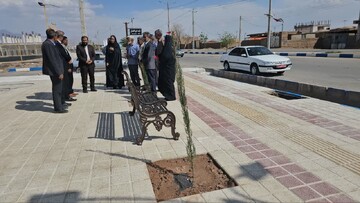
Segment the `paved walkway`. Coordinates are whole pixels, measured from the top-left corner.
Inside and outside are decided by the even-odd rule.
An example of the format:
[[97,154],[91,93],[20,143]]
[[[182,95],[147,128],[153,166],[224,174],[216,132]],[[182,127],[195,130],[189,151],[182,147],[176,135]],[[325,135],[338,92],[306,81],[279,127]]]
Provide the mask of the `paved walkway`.
[[[343,202],[360,202],[360,109],[353,108],[310,98],[298,100],[286,100],[270,95],[269,89],[209,76],[204,73],[186,72],[186,85],[195,146],[198,154],[210,153],[218,162],[235,180],[239,186],[178,199],[169,202]],[[70,108],[70,113],[61,115],[52,113],[51,84],[47,77],[37,76],[1,78],[0,85],[0,110],[1,114],[0,127],[0,202],[78,202],[82,201],[103,202],[156,202],[147,170],[145,160],[155,161],[186,156],[186,139],[179,102],[169,102],[169,107],[177,116],[177,130],[181,134],[179,142],[172,140],[170,130],[166,128],[159,132],[150,126],[150,137],[145,140],[142,146],[133,145],[134,137],[140,132],[137,118],[129,117],[127,113],[131,108],[128,102],[130,96],[126,90],[107,90],[103,89],[104,73],[97,73],[97,93],[80,94]],[[79,74],[76,74],[76,88],[80,88]]]

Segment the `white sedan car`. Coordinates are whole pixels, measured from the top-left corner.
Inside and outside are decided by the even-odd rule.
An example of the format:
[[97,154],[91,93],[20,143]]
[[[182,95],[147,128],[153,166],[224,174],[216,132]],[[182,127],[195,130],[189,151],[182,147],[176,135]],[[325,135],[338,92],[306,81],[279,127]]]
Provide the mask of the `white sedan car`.
[[277,73],[281,74],[288,70],[290,70],[292,66],[291,60],[287,57],[277,55],[273,53],[265,47],[261,46],[246,46],[242,47],[237,47],[233,49],[228,53],[221,56],[220,61],[222,63],[225,70],[237,69],[238,70],[248,71],[255,75],[261,73]]
[[[106,69],[105,60],[105,55],[101,52],[96,51],[95,59],[94,64],[95,62],[95,71],[99,71],[104,70]],[[79,63],[78,58],[75,58],[77,59],[73,61],[74,70],[79,73],[80,72],[80,68],[78,67]],[[127,62],[129,61],[125,58],[122,58],[122,63],[124,68],[127,67]]]

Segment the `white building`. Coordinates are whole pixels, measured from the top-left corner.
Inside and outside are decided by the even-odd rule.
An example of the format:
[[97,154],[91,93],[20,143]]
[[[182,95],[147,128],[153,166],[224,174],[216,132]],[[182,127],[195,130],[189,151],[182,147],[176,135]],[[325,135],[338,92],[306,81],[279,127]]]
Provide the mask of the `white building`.
[[30,33],[14,34],[11,33],[6,31],[0,31],[0,44],[27,44],[40,43],[43,41],[40,34],[34,33],[35,32]]

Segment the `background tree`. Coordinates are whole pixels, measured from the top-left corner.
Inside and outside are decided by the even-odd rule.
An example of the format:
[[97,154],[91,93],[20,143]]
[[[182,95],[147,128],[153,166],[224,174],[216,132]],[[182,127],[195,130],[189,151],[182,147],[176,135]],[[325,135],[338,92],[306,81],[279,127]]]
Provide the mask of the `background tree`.
[[235,35],[228,32],[224,32],[224,33],[220,35],[220,42],[223,47],[226,47],[226,51],[228,49],[229,45],[230,45],[236,42],[236,37]]
[[189,34],[184,34],[182,38],[182,42],[184,43],[184,49],[186,49],[187,45],[191,43],[192,41],[192,36],[188,35]]
[[200,35],[199,36],[201,44],[202,43],[206,43],[208,39],[208,38],[207,34],[203,33],[202,31]]
[[122,38],[120,41],[120,45],[123,47],[127,47],[128,43],[127,39],[126,38],[127,37]]
[[180,24],[173,24],[172,27],[172,31],[175,32],[175,40],[177,41],[178,47],[176,48],[180,48],[180,46],[182,42],[182,38],[184,34],[184,29],[182,25]]

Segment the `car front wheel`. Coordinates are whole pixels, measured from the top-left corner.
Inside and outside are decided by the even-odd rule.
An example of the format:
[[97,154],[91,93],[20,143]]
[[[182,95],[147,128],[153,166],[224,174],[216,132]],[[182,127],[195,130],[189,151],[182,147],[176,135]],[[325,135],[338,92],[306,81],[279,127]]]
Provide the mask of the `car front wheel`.
[[76,69],[76,73],[80,73],[80,68],[78,66]]
[[252,75],[256,75],[259,74],[259,70],[257,64],[252,64],[250,67],[250,71]]
[[231,70],[230,66],[228,62],[225,62],[224,65],[224,70],[229,71]]

